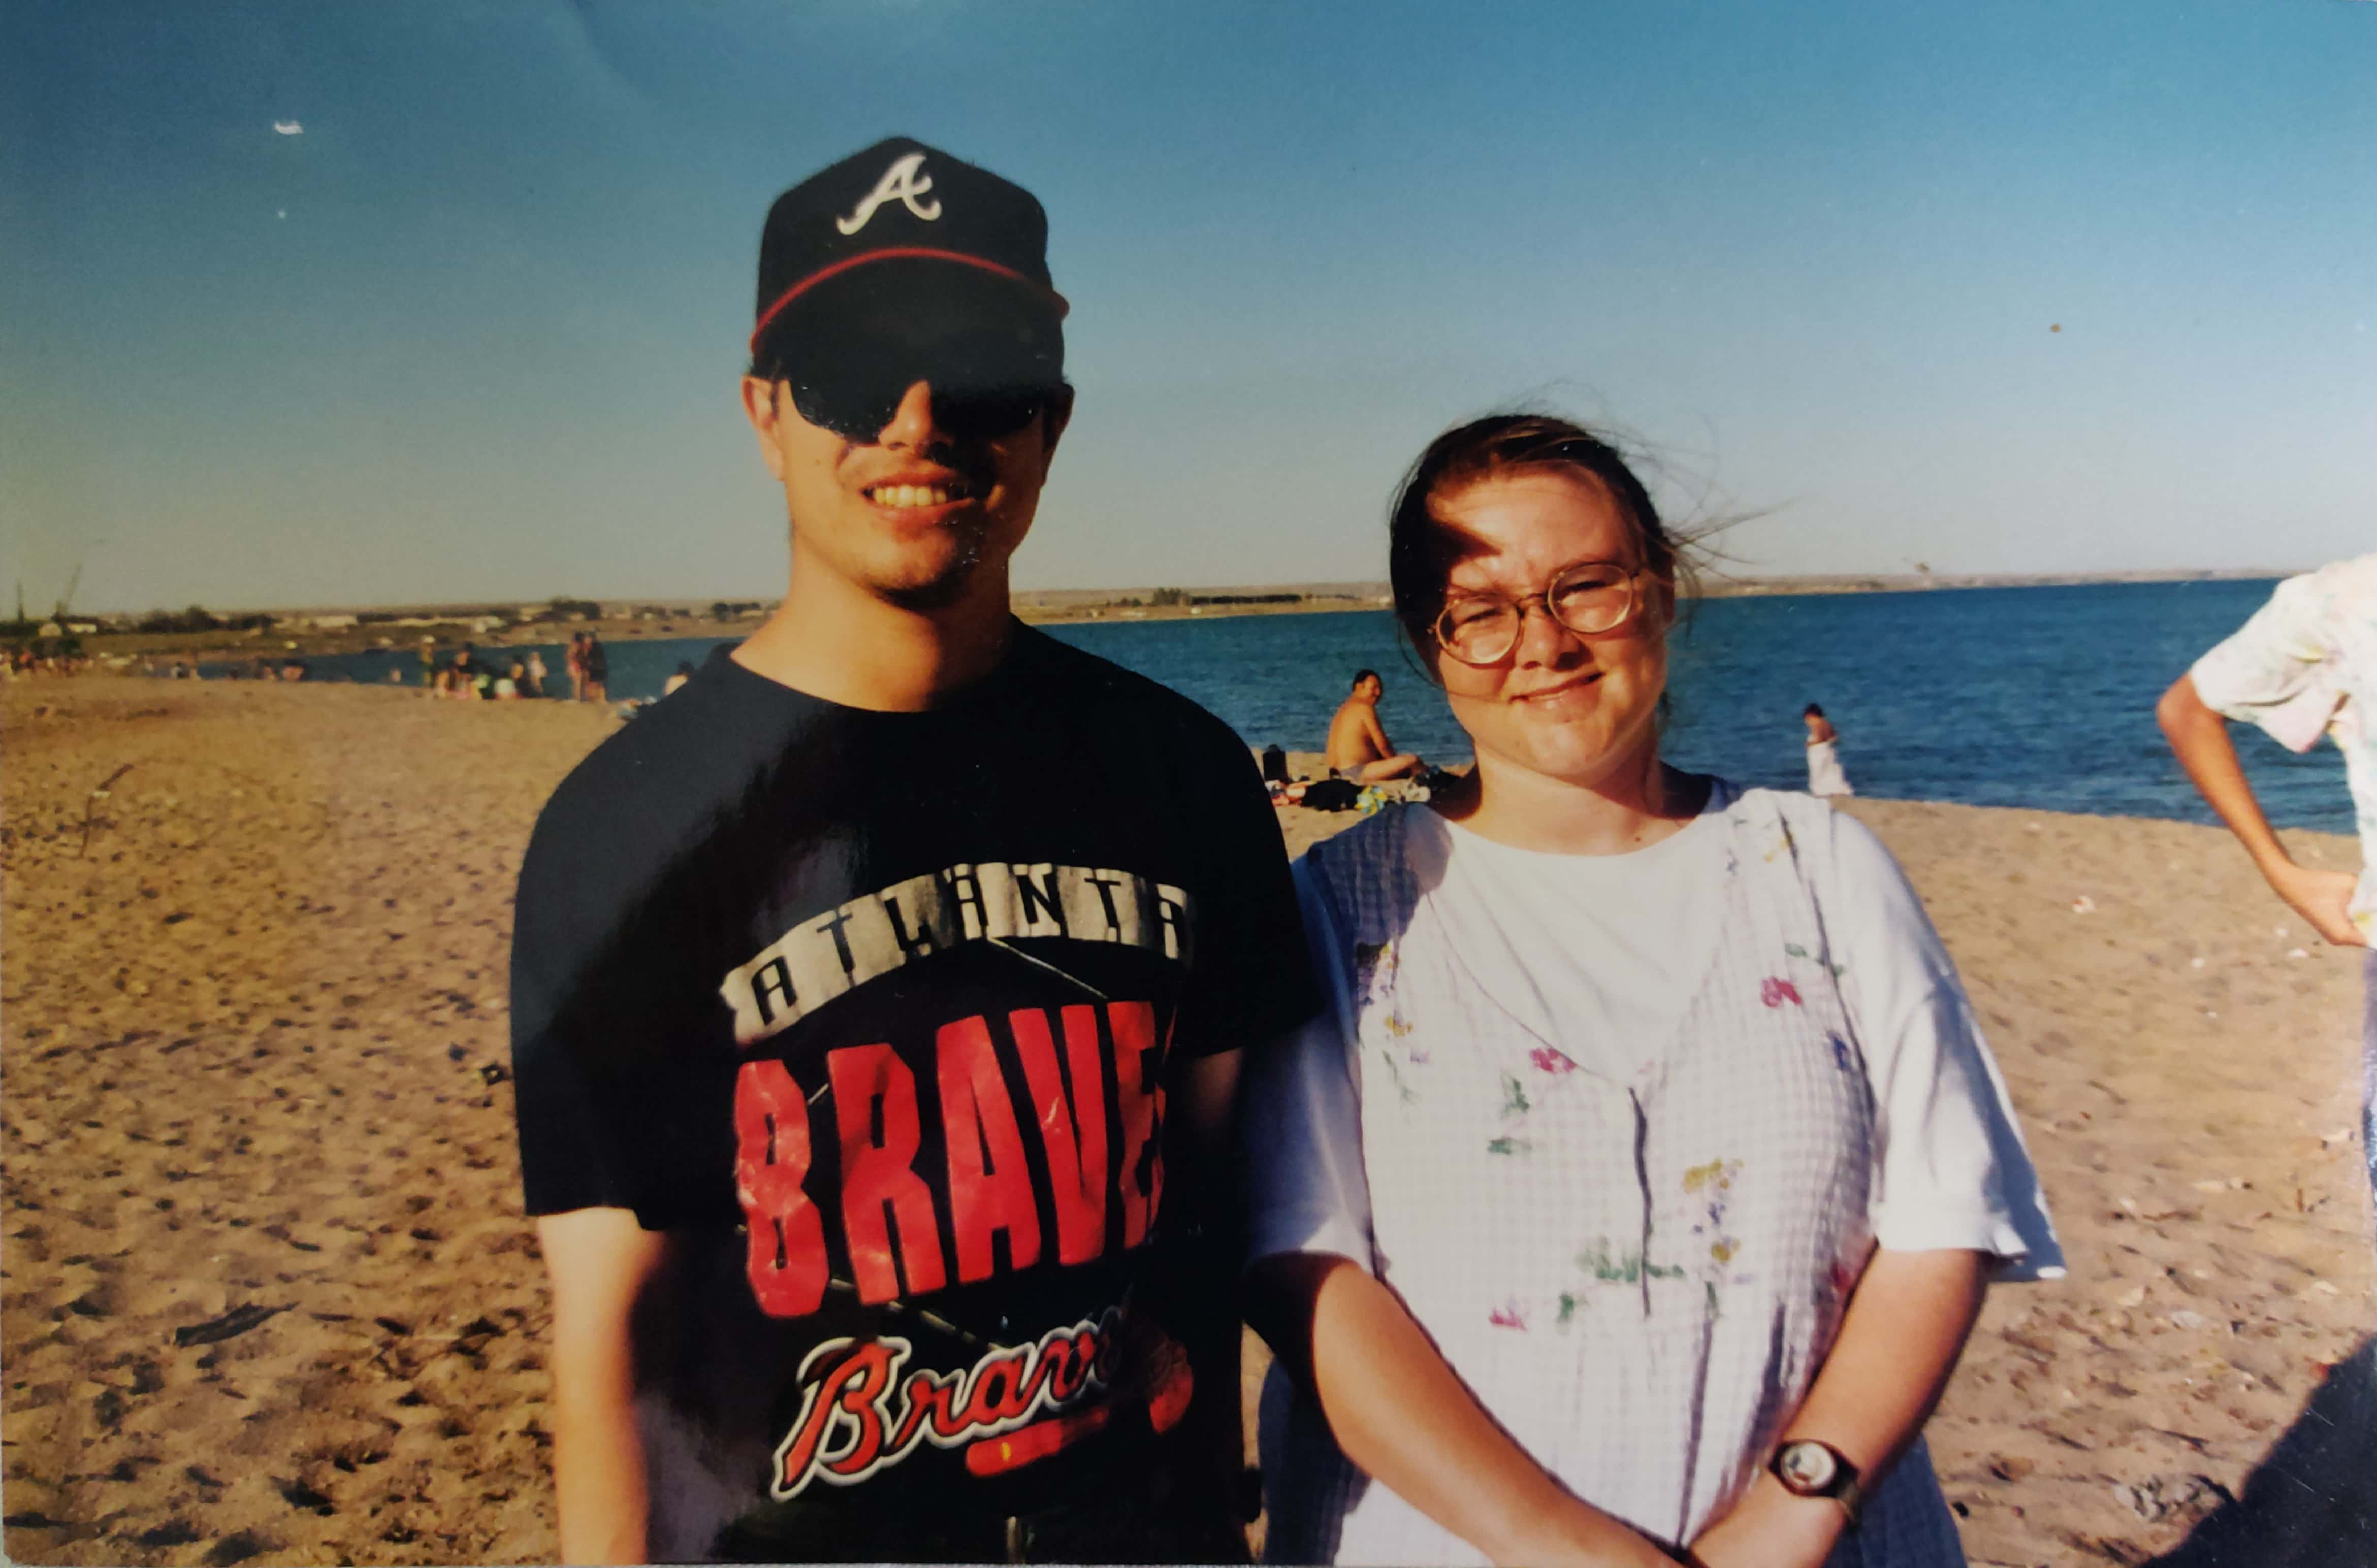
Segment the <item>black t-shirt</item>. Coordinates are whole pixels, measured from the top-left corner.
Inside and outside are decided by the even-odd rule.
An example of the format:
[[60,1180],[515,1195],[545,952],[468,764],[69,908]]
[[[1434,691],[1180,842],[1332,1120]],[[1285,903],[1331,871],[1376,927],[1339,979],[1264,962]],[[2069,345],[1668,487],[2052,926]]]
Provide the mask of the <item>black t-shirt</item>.
[[789,1506],[1029,1512],[1093,1481],[1107,1455],[1179,1419],[1177,1354],[1129,1306],[1164,1207],[1165,1061],[1257,1044],[1303,1021],[1317,1005],[1276,822],[1246,747],[1210,714],[1153,683],[1019,625],[995,673],[925,713],[854,710],[790,690],[715,653],[694,679],[605,742],[563,782],[536,825],[517,897],[511,1009],[523,1173],[531,1213],[620,1206],[681,1240],[666,1392],[747,1518]]

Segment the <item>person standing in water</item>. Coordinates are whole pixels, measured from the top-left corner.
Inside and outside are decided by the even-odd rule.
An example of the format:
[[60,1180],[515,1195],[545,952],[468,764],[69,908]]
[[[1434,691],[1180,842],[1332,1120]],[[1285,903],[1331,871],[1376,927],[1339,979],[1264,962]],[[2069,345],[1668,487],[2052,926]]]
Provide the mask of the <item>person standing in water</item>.
[[1810,792],[1820,797],[1846,797],[1856,792],[1845,775],[1838,754],[1838,731],[1826,717],[1821,706],[1811,702],[1802,711],[1807,731],[1807,760]]
[[581,657],[583,672],[581,699],[599,704],[607,701],[607,654],[596,634],[588,632]]

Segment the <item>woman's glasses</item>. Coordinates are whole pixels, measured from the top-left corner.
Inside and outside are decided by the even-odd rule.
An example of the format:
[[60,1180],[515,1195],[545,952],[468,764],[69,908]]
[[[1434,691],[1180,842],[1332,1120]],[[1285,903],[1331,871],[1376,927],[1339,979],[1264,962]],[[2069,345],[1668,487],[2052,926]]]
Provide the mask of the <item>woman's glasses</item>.
[[1639,574],[1615,563],[1590,561],[1569,565],[1555,575],[1541,593],[1515,600],[1498,593],[1462,594],[1450,600],[1433,625],[1433,636],[1443,651],[1460,662],[1475,666],[1493,665],[1510,655],[1522,636],[1527,607],[1539,604],[1555,623],[1579,636],[1607,633],[1625,624],[1638,609],[1636,584]]

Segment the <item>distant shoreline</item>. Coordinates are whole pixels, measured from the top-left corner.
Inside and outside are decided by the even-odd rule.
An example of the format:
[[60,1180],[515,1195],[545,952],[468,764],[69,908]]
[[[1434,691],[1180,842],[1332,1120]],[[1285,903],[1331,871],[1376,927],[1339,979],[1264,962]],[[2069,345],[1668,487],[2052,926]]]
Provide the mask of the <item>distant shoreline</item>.
[[[164,631],[131,630],[140,616],[74,617],[44,624],[75,631],[86,653],[102,659],[143,660],[184,659],[281,660],[430,645],[448,652],[467,642],[486,648],[566,644],[572,633],[587,630],[610,642],[666,637],[740,637],[752,630],[774,601],[744,601],[738,604],[615,600],[606,604],[577,600],[566,615],[541,606],[438,605],[234,612],[220,615],[226,622],[270,621],[272,624]],[[1356,582],[1180,588],[1017,590],[1010,598],[1015,614],[1027,624],[1123,623],[1386,610],[1392,602],[1388,583]],[[1705,573],[1701,596],[1711,599],[1946,591],[1960,589],[2264,580],[2290,575],[2280,567],[2060,574],[1842,574],[1772,576]]]
[[[1030,624],[1090,620],[1155,620],[1262,613],[1308,613],[1390,608],[1392,596],[1385,581],[1193,588],[1182,590],[1115,589],[1022,590],[1012,595],[1016,615]],[[1768,576],[1702,573],[1700,596],[1708,599],[1936,591],[1977,588],[2125,585],[2204,581],[2271,580],[2294,574],[2291,569],[2257,567],[2216,570],[2171,569],[2149,571],[2060,574],[1844,574]],[[1182,593],[1184,601],[1161,605],[1145,601],[1155,592]]]

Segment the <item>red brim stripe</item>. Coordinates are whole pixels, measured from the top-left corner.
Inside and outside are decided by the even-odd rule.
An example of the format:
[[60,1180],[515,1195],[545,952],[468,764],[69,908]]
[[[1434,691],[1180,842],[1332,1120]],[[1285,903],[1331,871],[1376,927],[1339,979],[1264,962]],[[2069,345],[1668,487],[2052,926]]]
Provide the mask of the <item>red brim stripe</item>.
[[928,247],[895,247],[866,253],[827,267],[792,286],[759,315],[748,345],[755,352],[757,343],[771,324],[794,300],[830,279],[866,264],[891,259],[913,258],[937,259],[961,264],[1015,281],[1048,301],[1061,319],[1069,310],[1069,303],[1060,295],[1020,272],[975,255]]

